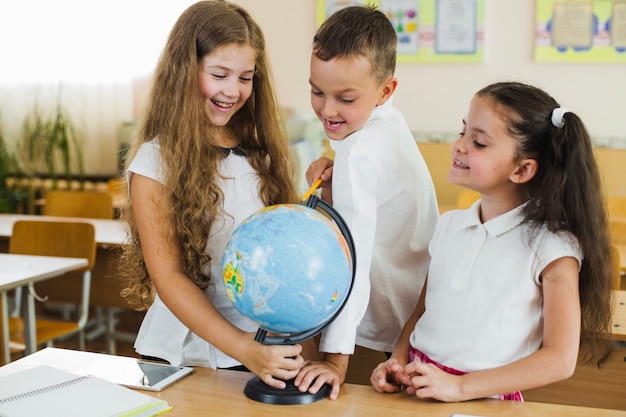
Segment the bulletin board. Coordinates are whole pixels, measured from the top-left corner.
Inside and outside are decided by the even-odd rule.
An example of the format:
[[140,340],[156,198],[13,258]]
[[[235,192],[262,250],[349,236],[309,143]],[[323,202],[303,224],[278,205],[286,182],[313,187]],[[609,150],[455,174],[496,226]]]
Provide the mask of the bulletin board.
[[474,63],[483,61],[483,33],[484,0],[317,0],[317,21],[319,25],[335,11],[346,6],[370,4],[376,5],[390,19],[398,36],[398,63]]
[[535,0],[536,14],[535,53],[535,62],[617,62],[626,63],[626,0]]

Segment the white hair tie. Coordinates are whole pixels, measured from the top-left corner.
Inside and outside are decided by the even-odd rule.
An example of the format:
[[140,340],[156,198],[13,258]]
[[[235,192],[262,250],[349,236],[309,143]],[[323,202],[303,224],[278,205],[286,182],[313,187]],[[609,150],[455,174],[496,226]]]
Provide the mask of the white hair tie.
[[564,114],[569,112],[570,111],[565,108],[560,107],[558,108],[553,109],[551,117],[551,121],[554,126],[558,128],[562,126],[563,124],[563,116]]

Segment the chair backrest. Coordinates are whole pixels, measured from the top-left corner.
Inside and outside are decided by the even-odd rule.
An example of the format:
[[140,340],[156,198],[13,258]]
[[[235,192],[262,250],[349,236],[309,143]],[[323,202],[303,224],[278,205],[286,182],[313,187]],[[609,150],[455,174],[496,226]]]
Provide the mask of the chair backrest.
[[626,245],[626,222],[613,220],[609,220],[609,228],[611,236],[612,242],[615,244]]
[[106,192],[94,191],[71,191],[49,190],[45,196],[45,203],[42,214],[51,216],[72,217],[91,218],[112,219],[114,215],[112,198],[110,194]]
[[613,290],[621,290],[621,260],[619,251],[615,245],[611,245],[611,255],[613,262]]
[[95,227],[91,224],[78,222],[34,221],[15,221],[9,247],[9,253],[69,257],[85,258],[89,261],[86,267],[67,273],[61,277],[46,280],[36,284],[37,291],[42,295],[47,296],[51,299],[64,302],[81,303],[83,299],[84,272],[93,269],[96,257]]
[[[14,223],[13,230],[9,245],[9,253],[51,256],[83,258],[87,259],[87,266],[60,276],[40,282],[35,285],[35,293],[43,297],[44,301],[56,301],[76,304],[78,316],[75,320],[42,320],[36,319],[37,333],[36,344],[50,343],[59,337],[71,335],[83,329],[89,319],[89,307],[91,272],[95,264],[96,252],[95,227],[89,222],[21,220]],[[79,349],[84,349],[84,335],[79,337]]]
[[125,193],[127,192],[127,188],[126,179],[121,177],[114,177],[116,178],[112,178],[107,181],[107,187],[109,192],[114,194],[117,193]]
[[612,215],[626,216],[626,197],[619,197],[614,196],[606,198],[608,212]]
[[95,230],[93,224],[80,222],[68,222],[20,220],[14,223],[13,230],[9,245],[9,253],[51,256],[84,258],[88,259],[88,265],[81,270],[91,270],[95,262],[96,251]]

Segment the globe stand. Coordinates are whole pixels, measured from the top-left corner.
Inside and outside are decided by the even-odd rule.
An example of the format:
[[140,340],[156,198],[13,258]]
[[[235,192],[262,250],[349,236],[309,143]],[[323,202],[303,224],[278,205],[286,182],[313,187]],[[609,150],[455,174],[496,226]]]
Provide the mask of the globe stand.
[[286,381],[286,388],[282,389],[272,387],[264,383],[259,377],[255,376],[248,381],[244,389],[244,394],[252,400],[268,404],[283,405],[299,405],[312,403],[325,398],[331,393],[331,386],[325,384],[318,392],[314,394],[307,392],[301,392],[294,384],[294,379]]
[[[320,209],[334,221],[344,237],[349,250],[352,263],[352,279],[345,299],[342,304],[332,317],[315,328],[296,334],[273,336],[267,336],[267,330],[259,328],[255,337],[255,341],[269,345],[292,345],[300,343],[313,337],[318,334],[325,328],[338,316],[345,305],[354,285],[356,265],[356,253],[353,238],[347,225],[338,212],[327,203],[315,195],[311,195],[306,202],[306,206],[313,209]],[[245,384],[244,393],[249,399],[268,404],[287,405],[307,404],[315,402],[325,398],[330,394],[332,387],[325,383],[317,393],[301,392],[294,384],[295,378],[287,381],[285,389],[274,388],[263,382],[258,376],[254,376]]]
[[[255,376],[248,381],[244,389],[244,394],[249,398],[256,401],[269,404],[284,405],[292,405],[307,404],[315,402],[325,398],[330,394],[332,387],[326,383],[316,394],[308,392],[301,392],[294,384],[295,378],[290,380],[284,381],[286,385],[285,389],[275,388],[270,386],[263,382],[259,377]],[[299,343],[312,337],[321,331],[329,323],[327,322],[320,326],[305,332],[294,335],[284,336],[267,336],[267,331],[259,327],[254,340],[265,344],[280,345],[291,345]]]

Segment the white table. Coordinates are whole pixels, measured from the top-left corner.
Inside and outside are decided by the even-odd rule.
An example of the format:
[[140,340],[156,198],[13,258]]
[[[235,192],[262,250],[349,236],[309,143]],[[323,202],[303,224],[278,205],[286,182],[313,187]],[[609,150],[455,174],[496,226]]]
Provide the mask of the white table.
[[19,220],[40,221],[54,221],[77,222],[86,222],[94,225],[95,229],[95,239],[97,244],[101,246],[114,246],[121,245],[126,241],[127,235],[123,221],[118,220],[81,218],[53,216],[31,215],[9,214],[0,214],[0,237],[8,238],[12,235],[12,231],[14,223]]
[[[10,254],[0,253],[0,323],[2,350],[3,356],[0,361],[7,364],[10,360],[9,333],[8,324],[7,291],[21,287],[27,287],[27,291],[34,283],[64,274],[69,271],[83,267],[88,264],[87,259],[77,258],[41,256]],[[33,353],[36,349],[34,301],[31,296],[27,294],[24,311],[25,333],[27,353]]]

